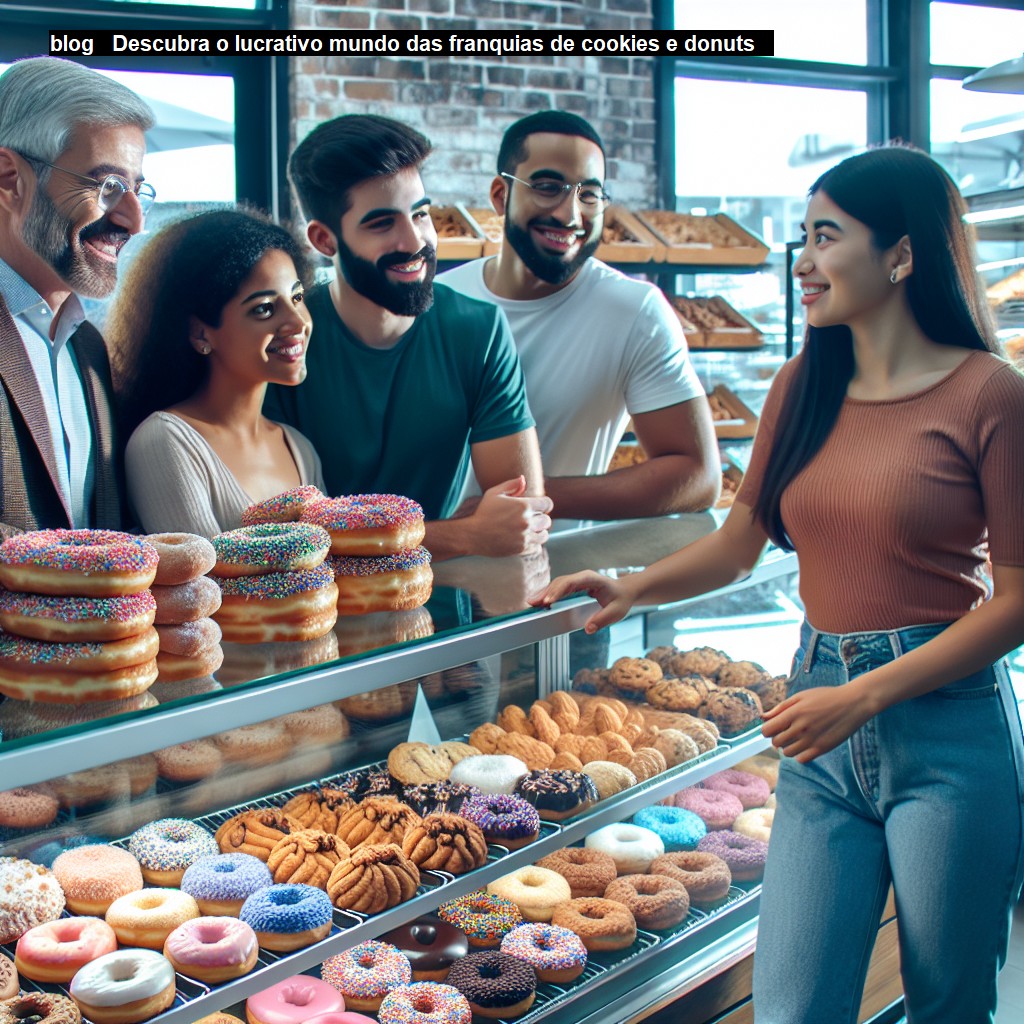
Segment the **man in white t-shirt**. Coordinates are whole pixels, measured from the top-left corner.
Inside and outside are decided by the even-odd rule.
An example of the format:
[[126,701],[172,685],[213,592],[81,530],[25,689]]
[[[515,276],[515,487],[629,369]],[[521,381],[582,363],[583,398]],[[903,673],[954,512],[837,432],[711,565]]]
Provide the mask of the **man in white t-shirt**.
[[[625,276],[592,256],[600,241],[606,205],[604,147],[590,124],[573,114],[547,110],[516,121],[505,133],[490,194],[494,209],[505,216],[505,238],[499,255],[467,263],[443,275],[443,282],[473,297],[493,301],[506,312],[523,366],[531,408],[536,418],[548,494],[555,504],[552,515],[562,520],[610,520],[707,509],[718,497],[721,475],[712,420],[704,392],[692,368],[680,322],[657,286]],[[648,461],[608,473],[606,469],[630,418]]]

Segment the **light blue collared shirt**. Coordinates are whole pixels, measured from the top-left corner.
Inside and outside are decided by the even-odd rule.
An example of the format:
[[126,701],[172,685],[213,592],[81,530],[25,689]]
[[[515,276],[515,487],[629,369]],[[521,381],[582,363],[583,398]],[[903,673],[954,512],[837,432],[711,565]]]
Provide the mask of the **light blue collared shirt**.
[[72,348],[66,343],[86,318],[80,299],[72,292],[58,312],[54,340],[49,337],[54,314],[39,294],[4,261],[0,259],[0,293],[20,332],[42,396],[52,439],[59,484],[72,514],[74,528],[89,528],[95,477],[92,432],[87,400],[80,370]]

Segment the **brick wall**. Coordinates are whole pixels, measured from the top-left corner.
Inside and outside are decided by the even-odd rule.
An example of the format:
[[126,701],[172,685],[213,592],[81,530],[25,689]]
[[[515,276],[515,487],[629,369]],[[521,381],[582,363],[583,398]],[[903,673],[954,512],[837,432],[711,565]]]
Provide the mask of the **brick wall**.
[[[292,104],[293,144],[321,121],[345,113],[378,113],[401,119],[424,132],[435,145],[423,177],[435,202],[461,201],[485,205],[501,135],[513,120],[537,110],[552,108],[579,113],[600,132],[609,155],[608,180],[613,197],[631,206],[649,205],[656,200],[654,58],[608,56],[428,58],[413,57],[323,56],[292,58]],[[295,28],[354,29],[644,29],[652,27],[651,0],[292,0],[291,25]]]

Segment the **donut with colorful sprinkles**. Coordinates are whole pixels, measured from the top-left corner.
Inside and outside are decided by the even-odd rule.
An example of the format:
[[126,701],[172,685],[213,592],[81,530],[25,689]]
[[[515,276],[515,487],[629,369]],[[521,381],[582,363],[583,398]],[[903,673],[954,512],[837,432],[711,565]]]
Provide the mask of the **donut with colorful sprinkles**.
[[471,1024],[472,1012],[465,996],[452,986],[430,982],[420,982],[394,989],[383,999],[378,1015],[379,1024]]
[[331,556],[329,560],[339,589],[338,610],[340,615],[360,615],[383,611],[408,611],[422,606],[429,598],[432,591],[433,577],[430,552],[425,548],[418,547],[398,553],[374,557]]
[[222,602],[213,617],[221,628],[224,640],[241,643],[311,640],[329,633],[337,620],[338,590],[332,569],[325,563],[309,569],[230,578],[216,578],[222,592]]
[[129,838],[128,850],[139,862],[144,880],[151,886],[179,886],[186,869],[200,858],[219,854],[219,847],[212,834],[191,820],[180,818],[165,818],[150,823],[136,830]]
[[96,597],[43,595],[0,590],[0,627],[7,633],[48,642],[103,642],[127,638],[144,632],[153,625],[156,613],[156,603],[149,589],[130,595],[115,597]]
[[322,492],[314,485],[303,485],[251,505],[242,512],[241,520],[242,526],[249,526],[270,523],[282,523],[299,521],[305,508],[311,503],[325,498]]
[[321,966],[321,978],[341,993],[348,1008],[376,1012],[385,996],[391,991],[412,981],[412,972],[409,960],[392,944],[376,940],[367,940],[338,955],[328,958]]
[[211,539],[218,558],[212,573],[215,577],[232,578],[313,569],[323,562],[331,546],[330,536],[321,527],[305,523],[265,523],[240,528],[222,533]]
[[7,539],[0,546],[0,583],[9,590],[38,594],[104,597],[114,597],[137,593],[148,588],[155,578],[159,555],[154,547],[142,539],[119,531],[54,529],[28,532]]
[[523,916],[518,906],[513,901],[488,892],[478,890],[443,904],[438,909],[437,914],[441,919],[465,932],[471,946],[478,948],[497,948],[506,934],[523,923]]
[[423,509],[418,503],[407,497],[389,494],[360,494],[324,499],[310,504],[303,510],[301,521],[323,527],[331,535],[331,554],[347,556],[379,556],[404,552],[420,545],[425,535]]
[[145,539],[158,551],[159,561],[154,582],[161,586],[181,585],[200,577],[211,571],[216,563],[216,553],[210,541],[205,537],[188,533],[164,533],[147,535]]

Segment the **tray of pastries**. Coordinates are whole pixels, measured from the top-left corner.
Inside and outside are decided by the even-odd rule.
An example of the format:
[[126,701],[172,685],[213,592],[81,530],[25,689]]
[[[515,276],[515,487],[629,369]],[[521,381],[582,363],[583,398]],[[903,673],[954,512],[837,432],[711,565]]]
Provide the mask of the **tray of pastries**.
[[627,263],[660,262],[665,259],[665,246],[655,235],[630,212],[621,206],[611,205],[606,209],[601,243],[595,253],[596,257],[609,263]]
[[487,256],[495,254],[500,250],[504,233],[504,217],[492,209],[479,207],[465,208],[460,204],[456,204],[470,222],[483,238],[483,255]]
[[694,297],[667,295],[668,299],[680,320],[689,346],[695,349],[759,349],[764,343],[764,337],[757,327],[720,296]]
[[768,246],[760,239],[725,214],[700,215],[658,210],[648,210],[637,213],[639,219],[665,247],[664,262],[680,264],[704,264],[756,266],[764,263],[769,251]]
[[1024,370],[1024,333],[1006,340],[1003,345],[1007,358],[1014,362]]
[[466,215],[462,209],[456,206],[431,207],[430,213],[438,237],[437,250],[437,259],[473,259],[482,256],[484,248],[484,237],[481,231]]
[[987,287],[987,295],[990,305],[999,312],[1024,312],[1024,267]]
[[738,492],[743,476],[743,470],[732,459],[722,458],[722,488],[720,496],[714,507],[719,508],[728,508],[732,506]]
[[758,419],[751,409],[727,386],[719,383],[708,395],[708,400],[711,407],[716,434],[718,438],[739,439],[748,439],[753,437],[757,429]]

